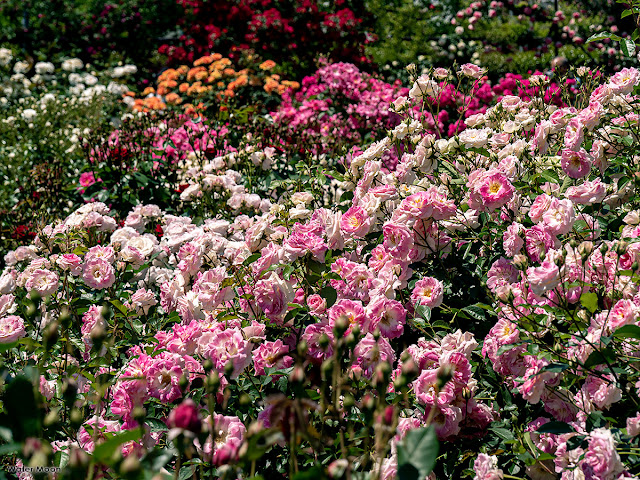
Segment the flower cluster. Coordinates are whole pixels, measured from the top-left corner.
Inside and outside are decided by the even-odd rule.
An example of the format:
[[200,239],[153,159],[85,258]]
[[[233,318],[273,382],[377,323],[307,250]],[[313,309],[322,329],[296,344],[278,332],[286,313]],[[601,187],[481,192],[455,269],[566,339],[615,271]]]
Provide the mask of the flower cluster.
[[226,105],[233,99],[243,105],[255,103],[257,99],[250,98],[256,96],[250,91],[254,88],[267,94],[274,92],[281,95],[287,90],[299,88],[297,82],[281,80],[281,76],[271,71],[276,67],[275,61],[267,60],[262,62],[249,53],[242,60],[251,66],[236,70],[231,60],[217,53],[199,58],[193,62],[193,66],[182,65],[176,68],[170,68],[161,73],[158,79],[156,88],[149,86],[142,93],[143,98],[135,98],[135,94],[125,97],[125,103],[130,104],[134,111],[163,110],[169,105],[179,105],[188,116],[203,113],[209,106],[216,105],[223,109],[227,109]]

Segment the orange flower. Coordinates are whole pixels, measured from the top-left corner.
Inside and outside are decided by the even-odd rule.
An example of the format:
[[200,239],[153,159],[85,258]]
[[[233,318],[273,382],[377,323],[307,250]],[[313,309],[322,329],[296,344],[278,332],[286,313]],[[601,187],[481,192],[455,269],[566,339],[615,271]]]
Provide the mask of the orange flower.
[[212,83],[221,78],[222,75],[221,75],[219,71],[215,71],[211,73],[207,79],[208,84],[209,83]]
[[165,99],[168,104],[175,105],[179,105],[184,100],[176,93],[168,93],[170,94],[166,95]]
[[230,68],[226,68],[223,70],[223,74],[228,76],[232,76],[236,73],[234,69]]
[[270,93],[279,86],[278,82],[270,78],[268,78],[264,86],[264,90],[268,93]]
[[186,82],[179,85],[179,92],[182,93],[186,92],[190,85]]
[[189,70],[188,74],[187,75],[187,80],[189,81],[193,81],[196,77],[196,75],[200,72],[206,72],[206,68],[201,66],[199,67],[195,67]]
[[214,60],[212,57],[213,56],[204,56],[194,61],[194,66],[197,66],[209,64]]
[[259,65],[259,68],[263,70],[269,70],[276,66],[276,63],[272,60],[267,60],[265,61]]
[[216,61],[221,59],[222,57],[222,55],[218,53],[214,53],[211,57],[212,57],[213,61]]
[[150,86],[144,89],[142,93],[143,96],[147,96],[147,95],[155,93],[155,88]]

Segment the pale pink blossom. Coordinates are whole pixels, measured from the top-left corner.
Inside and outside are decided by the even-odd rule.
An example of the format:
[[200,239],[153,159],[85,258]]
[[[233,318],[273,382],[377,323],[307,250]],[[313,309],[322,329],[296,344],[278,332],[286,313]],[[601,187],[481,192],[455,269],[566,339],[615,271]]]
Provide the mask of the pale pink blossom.
[[24,321],[21,318],[15,315],[11,315],[0,318],[0,344],[12,343],[26,336]]

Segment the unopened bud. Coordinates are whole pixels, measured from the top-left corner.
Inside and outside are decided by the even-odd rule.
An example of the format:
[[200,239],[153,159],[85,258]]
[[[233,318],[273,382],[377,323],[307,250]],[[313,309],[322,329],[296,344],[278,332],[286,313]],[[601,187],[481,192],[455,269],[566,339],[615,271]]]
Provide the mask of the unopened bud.
[[45,416],[44,421],[44,425],[48,427],[49,427],[58,423],[59,423],[60,419],[58,412],[58,409],[53,409]]
[[306,356],[308,350],[308,346],[306,340],[302,340],[298,343],[297,348],[297,350],[298,354],[302,357]]
[[330,341],[330,340],[329,336],[325,333],[323,333],[319,336],[318,340],[318,344],[323,351],[326,350],[329,345]]
[[190,383],[189,380],[186,375],[183,374],[180,378],[179,381],[178,385],[182,393],[183,392],[184,393],[187,389],[188,388]]
[[138,423],[142,423],[144,420],[147,414],[146,409],[140,406],[136,406],[132,411],[132,418],[134,418]]
[[453,375],[453,369],[450,365],[446,364],[437,369],[437,384],[438,390],[442,390],[447,383],[452,379]]
[[71,410],[69,418],[70,420],[71,425],[77,428],[81,425],[84,419],[82,412],[78,409],[75,408]]
[[349,327],[350,324],[348,319],[345,315],[341,315],[335,320],[334,327],[334,331],[336,339],[342,338]]
[[234,370],[234,366],[232,361],[230,359],[225,365],[224,372],[226,377],[231,377],[233,374]]
[[300,383],[304,382],[305,378],[305,374],[304,369],[301,365],[296,365],[293,369],[289,376],[289,382],[292,383]]
[[346,408],[350,408],[354,406],[355,404],[355,399],[352,394],[348,393],[347,392],[344,396],[343,401],[343,406]]
[[43,343],[46,350],[49,351],[56,343],[59,337],[59,325],[57,321],[53,321],[46,327],[43,333]]
[[462,396],[464,400],[470,400],[472,396],[471,391],[468,387],[463,387],[462,392]]
[[375,386],[384,386],[388,385],[391,372],[391,366],[386,362],[380,362],[376,367],[374,371],[374,375],[373,377]]
[[206,384],[207,390],[211,393],[215,394],[220,386],[220,379],[219,374],[217,370],[213,369],[208,375],[206,380]]
[[203,366],[205,373],[209,373],[214,367],[214,365],[211,359],[206,359],[203,364]]
[[134,473],[140,471],[141,467],[140,461],[135,453],[131,453],[124,459],[120,466],[120,475],[127,476]]

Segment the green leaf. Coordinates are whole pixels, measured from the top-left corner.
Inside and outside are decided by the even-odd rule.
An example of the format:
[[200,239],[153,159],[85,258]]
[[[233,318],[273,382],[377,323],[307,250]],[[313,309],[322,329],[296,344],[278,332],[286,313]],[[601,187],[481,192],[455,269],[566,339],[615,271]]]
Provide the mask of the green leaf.
[[568,433],[575,432],[572,426],[564,422],[555,421],[551,421],[540,426],[537,430],[538,434],[539,433],[563,434]]
[[471,305],[464,308],[461,310],[463,311],[476,320],[480,320],[481,321],[486,319],[483,309],[475,305]]
[[399,480],[413,480],[424,479],[432,472],[435,465],[439,449],[439,445],[434,426],[429,426],[409,431],[402,442],[397,447],[398,476]]
[[289,264],[290,265],[286,265],[283,270],[283,275],[284,279],[288,281],[293,273],[295,269],[295,267],[294,266]]
[[93,457],[98,462],[104,462],[112,456],[118,447],[125,443],[134,440],[138,440],[141,436],[140,428],[134,428],[136,429],[129,430],[116,435],[101,443],[95,446]]
[[327,285],[320,290],[320,295],[326,300],[327,304],[327,308],[328,308],[334,305],[337,299],[337,292],[332,286],[328,285]]
[[621,49],[624,54],[628,57],[632,57],[634,56],[636,51],[636,47],[635,43],[632,39],[628,38],[624,38],[620,43]]
[[585,424],[587,432],[590,432],[598,428],[606,427],[608,422],[607,421],[601,412],[591,412],[587,418]]
[[415,312],[416,316],[422,319],[426,322],[429,322],[431,318],[431,308],[425,305],[418,304],[415,308]]
[[119,300],[115,299],[110,302],[110,303],[119,310],[122,314],[126,316],[128,312],[128,310]]
[[640,339],[640,326],[634,325],[625,325],[615,330],[613,334],[614,337]]
[[553,363],[543,367],[541,371],[559,373],[571,367],[567,364],[557,363]]
[[0,353],[6,352],[6,351],[10,350],[18,345],[19,342],[17,341],[9,343],[0,343]]
[[607,347],[600,350],[597,350],[591,353],[584,364],[584,368],[589,368],[606,363],[611,364],[616,364],[617,360],[615,352],[610,348]]
[[589,43],[606,39],[611,37],[611,33],[609,32],[601,32],[591,36],[587,39],[586,43]]
[[145,418],[144,423],[150,427],[150,431],[153,432],[163,431],[167,431],[169,428],[166,423],[159,419],[150,417],[149,418]]
[[194,478],[195,476],[196,467],[193,465],[188,465],[190,466],[185,466],[181,468],[179,474],[178,479],[181,480],[186,480]]
[[511,430],[510,430],[506,428],[497,427],[493,427],[489,429],[495,433],[498,437],[505,441],[512,440],[515,438]]
[[22,444],[13,442],[6,444],[0,445],[0,456],[11,455],[15,454],[21,450],[21,445]]
[[592,313],[594,313],[598,308],[598,297],[596,293],[592,292],[584,292],[580,298],[580,302],[582,305],[584,307]]
[[261,254],[259,253],[255,253],[251,255],[243,262],[244,267],[245,266],[247,266],[259,259],[261,256]]
[[305,471],[301,471],[297,473],[292,476],[292,480],[321,480],[327,478],[324,473],[323,469],[317,466],[315,466],[309,470]]

